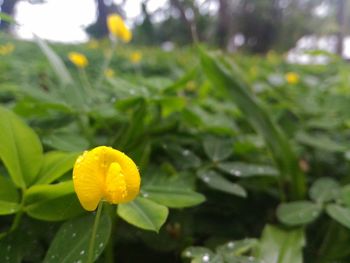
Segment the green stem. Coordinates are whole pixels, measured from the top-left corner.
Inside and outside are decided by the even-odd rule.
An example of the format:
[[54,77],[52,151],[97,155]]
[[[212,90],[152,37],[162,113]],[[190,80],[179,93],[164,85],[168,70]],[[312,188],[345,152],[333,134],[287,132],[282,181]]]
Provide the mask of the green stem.
[[104,79],[106,70],[107,70],[110,64],[111,60],[113,56],[113,54],[117,44],[117,40],[115,39],[116,40],[112,40],[111,50],[108,52],[106,57],[101,68],[101,71],[95,85],[96,90],[99,89]]
[[115,262],[114,257],[114,247],[115,241],[114,237],[116,236],[115,233],[117,218],[115,208],[115,207],[110,205],[106,208],[108,208],[108,211],[112,220],[112,227],[111,234],[105,252],[105,263],[113,263]]
[[96,234],[100,219],[101,215],[102,208],[103,206],[103,202],[100,202],[98,206],[98,208],[96,214],[92,231],[92,234],[90,240],[88,254],[88,258],[87,263],[93,263],[94,261],[94,248],[95,244]]

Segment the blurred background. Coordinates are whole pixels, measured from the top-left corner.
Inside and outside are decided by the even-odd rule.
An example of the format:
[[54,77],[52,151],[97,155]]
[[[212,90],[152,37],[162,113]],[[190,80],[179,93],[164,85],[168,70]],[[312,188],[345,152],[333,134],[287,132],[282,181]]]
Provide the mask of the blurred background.
[[[92,38],[103,38],[108,34],[106,23],[106,16],[110,13],[119,13],[133,30],[134,36],[133,41],[141,45],[162,45],[166,48],[190,44],[197,40],[232,52],[242,50],[252,53],[264,54],[273,49],[280,52],[286,52],[295,49],[321,49],[343,55],[346,59],[350,57],[350,40],[347,36],[350,29],[350,7],[345,0],[114,0],[33,0],[29,1],[11,0],[1,0],[0,4],[2,12],[14,17],[19,24],[15,27],[2,20],[0,29],[11,33],[21,38],[31,38],[33,33],[45,39],[61,42],[85,42]],[[305,62],[305,58],[299,56],[299,60]]]

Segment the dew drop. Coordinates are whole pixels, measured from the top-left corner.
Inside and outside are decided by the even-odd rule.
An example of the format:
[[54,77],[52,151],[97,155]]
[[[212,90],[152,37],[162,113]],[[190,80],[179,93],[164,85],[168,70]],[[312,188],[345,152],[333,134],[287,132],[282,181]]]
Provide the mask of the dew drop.
[[141,195],[146,198],[150,195],[149,194],[145,192]]
[[8,245],[7,247],[7,251],[10,251],[11,249],[11,245]]
[[104,247],[102,246],[105,244],[101,242],[99,245],[100,248]]
[[110,101],[113,103],[117,100],[116,99],[115,97],[112,97]]
[[233,169],[232,170],[231,168],[230,173],[238,177],[241,176],[241,171]]
[[207,176],[203,176],[205,177],[202,177],[203,181],[208,183],[210,180],[211,179]]
[[82,260],[80,259],[75,262],[77,263],[82,263]]
[[80,255],[84,255],[85,254],[85,250],[82,250],[80,253]]
[[51,259],[55,259],[56,257],[56,255],[51,255]]
[[210,258],[211,257],[207,254],[204,254],[202,258],[203,262],[209,262]]
[[181,153],[185,156],[187,156],[191,153],[190,152],[189,150],[185,150]]
[[186,251],[185,254],[186,257],[191,257],[192,255],[193,254],[189,251]]
[[73,233],[72,236],[73,238],[76,237],[76,233]]
[[231,243],[230,241],[227,245],[228,248],[232,249],[235,245],[235,243],[231,241]]

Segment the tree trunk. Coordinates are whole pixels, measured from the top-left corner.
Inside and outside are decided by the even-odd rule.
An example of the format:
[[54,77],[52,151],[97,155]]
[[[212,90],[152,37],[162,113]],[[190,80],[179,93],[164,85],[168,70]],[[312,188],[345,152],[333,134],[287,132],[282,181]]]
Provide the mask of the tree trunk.
[[[185,8],[181,2],[180,0],[170,0],[171,5],[177,9],[180,13],[180,15],[181,19],[188,29],[189,32],[192,38],[193,43],[194,42],[198,42],[198,37],[196,25],[194,21],[195,21],[195,18],[191,19],[189,19],[186,15]],[[193,14],[195,14],[194,11],[193,9]]]
[[340,56],[342,56],[343,52],[343,44],[345,28],[345,20],[346,4],[345,0],[337,0],[337,19],[338,27],[337,40],[336,53]]
[[218,44],[221,48],[226,48],[229,35],[230,35],[230,25],[231,27],[230,19],[231,21],[230,10],[228,0],[219,0],[218,20],[217,29],[217,33],[216,31]]
[[[1,6],[1,12],[2,12],[8,15],[13,17],[14,16],[15,6],[18,1],[19,0],[3,0],[3,4]],[[7,22],[2,20],[0,23],[0,30],[9,32],[10,28],[10,23]]]

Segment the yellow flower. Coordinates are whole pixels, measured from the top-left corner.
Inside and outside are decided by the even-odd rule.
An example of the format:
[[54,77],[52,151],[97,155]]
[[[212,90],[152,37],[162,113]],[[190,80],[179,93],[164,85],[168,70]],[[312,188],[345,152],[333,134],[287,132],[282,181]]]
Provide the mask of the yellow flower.
[[288,84],[292,84],[293,85],[299,83],[299,80],[300,78],[298,74],[294,72],[288,72],[285,76],[285,78]]
[[70,52],[68,55],[69,60],[76,66],[79,68],[84,68],[88,65],[88,61],[86,57],[82,54],[77,52]]
[[112,14],[107,17],[107,26],[109,30],[110,33],[115,36],[120,38],[123,42],[128,43],[132,38],[132,33],[125,24],[123,20],[120,16],[116,14]]
[[10,54],[14,51],[15,47],[12,43],[6,43],[8,44],[1,45],[0,48],[0,55],[6,55]]
[[95,210],[101,200],[109,201],[109,203],[116,204],[128,202],[132,200],[138,195],[141,181],[138,169],[133,160],[123,153],[110,147],[103,146],[99,146],[90,151],[86,151],[76,160],[73,171],[73,178],[74,188],[80,202],[84,209],[91,211]]
[[137,64],[141,61],[142,57],[142,56],[141,52],[135,51],[136,52],[132,52],[130,56],[130,59],[132,63]]
[[110,68],[107,68],[104,73],[107,78],[110,78],[114,76],[115,74],[114,70]]

